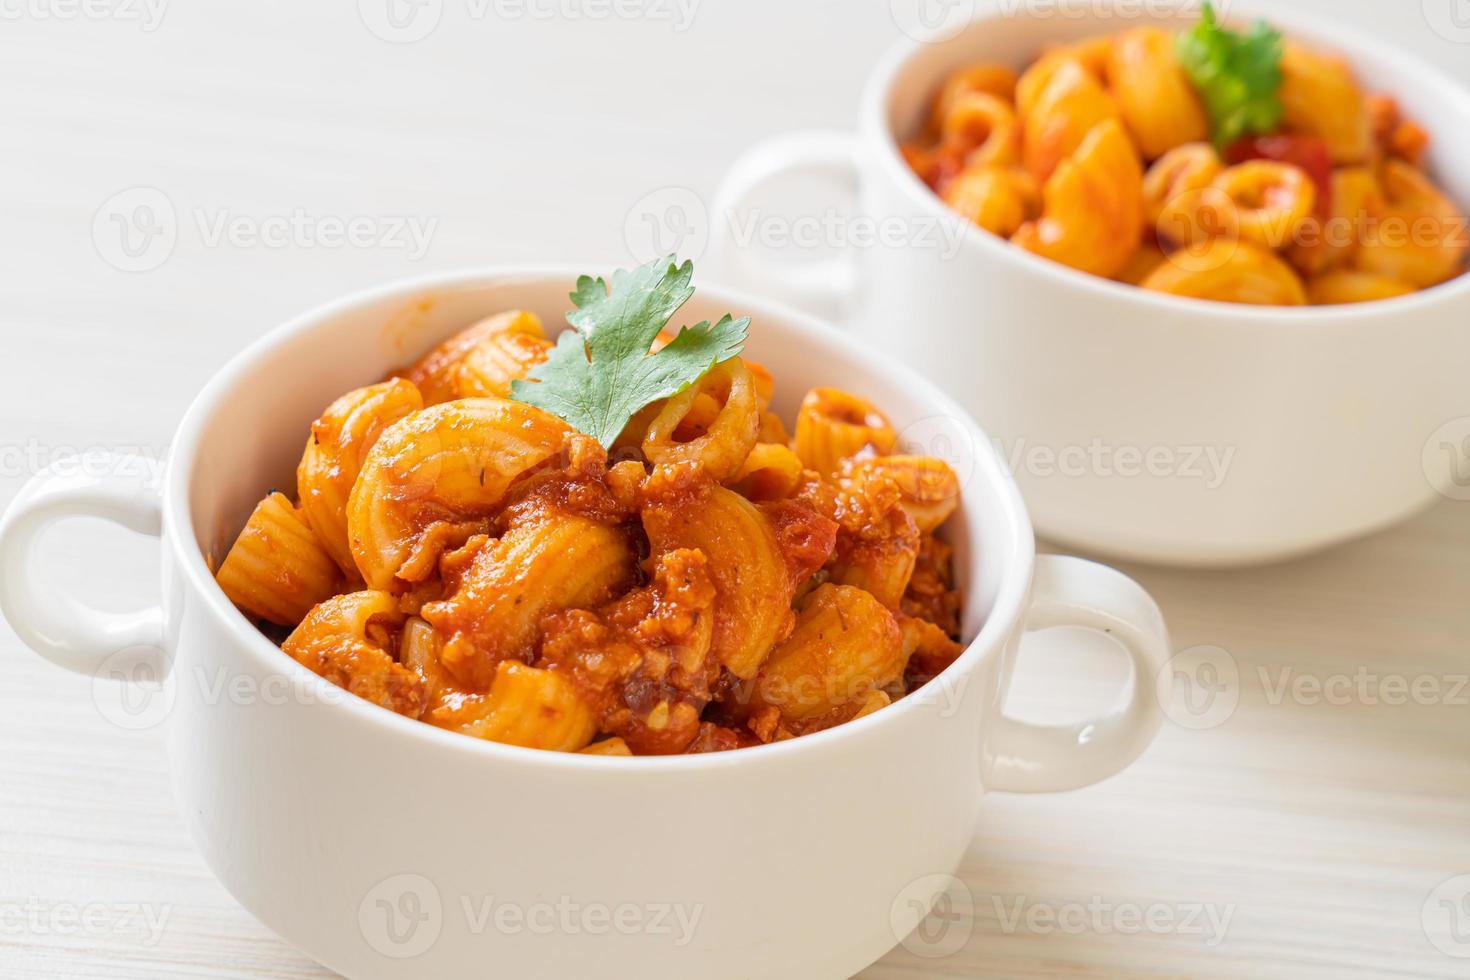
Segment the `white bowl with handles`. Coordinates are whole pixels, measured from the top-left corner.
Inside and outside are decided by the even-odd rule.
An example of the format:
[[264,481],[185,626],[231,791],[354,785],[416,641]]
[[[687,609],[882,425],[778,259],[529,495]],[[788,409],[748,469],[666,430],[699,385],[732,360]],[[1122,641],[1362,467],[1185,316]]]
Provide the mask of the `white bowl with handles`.
[[[825,310],[839,309],[854,333],[913,366],[958,399],[998,441],[1043,536],[1072,546],[1146,561],[1185,565],[1240,565],[1288,558],[1389,526],[1449,494],[1470,498],[1470,384],[1470,275],[1407,297],[1361,305],[1307,308],[1249,307],[1168,296],[1097,278],[1029,254],[959,218],[908,169],[895,141],[914,132],[939,82],[956,68],[983,61],[1023,67],[1046,46],[1153,22],[1179,28],[1198,19],[1198,5],[1093,0],[1085,3],[991,5],[943,41],[899,43],[876,67],[867,82],[857,133],[802,133],[759,144],[734,165],[715,201],[713,243],[725,276],[756,291]],[[1289,36],[1348,58],[1365,88],[1390,92],[1432,135],[1428,166],[1456,202],[1470,204],[1470,93],[1420,60],[1320,16],[1232,1],[1229,20],[1264,16]],[[750,244],[752,202],[798,175],[854,187],[856,199],[845,241],[862,245],[827,261],[799,263]]]
[[[779,408],[788,413],[808,386],[841,385],[882,404],[911,444],[946,446],[966,485],[950,531],[965,602],[965,654],[930,686],[865,719],[788,742],[704,756],[613,758],[536,751],[481,741],[407,719],[346,694],[292,661],[228,602],[209,572],[267,487],[289,487],[306,426],[336,394],[380,377],[457,329],[489,313],[519,306],[559,323],[576,275],[567,269],[508,269],[439,276],[358,294],[295,319],[245,351],[206,385],[179,428],[161,486],[125,457],[84,472],[42,472],[20,493],[0,522],[0,608],[22,639],[52,662],[105,677],[148,664],[168,674],[166,714],[176,796],[192,837],[221,881],[260,920],[323,964],[351,978],[568,977],[845,978],[882,955],[917,924],[970,842],[985,791],[1062,791],[1117,773],[1150,743],[1164,712],[1155,687],[1169,653],[1163,620],[1144,590],[1116,571],[1078,559],[1037,555],[1020,495],[975,423],[931,384],[807,316],[707,285],[680,314],[682,323],[731,312],[753,316],[749,352],[775,372]],[[1062,624],[1111,633],[1132,660],[1133,680],[1118,708],[1079,725],[1042,729],[1003,714],[1011,670],[1024,632]],[[75,516],[100,517],[162,539],[164,576],[158,606],[131,614],[110,614],[37,586],[37,537],[51,522]]]

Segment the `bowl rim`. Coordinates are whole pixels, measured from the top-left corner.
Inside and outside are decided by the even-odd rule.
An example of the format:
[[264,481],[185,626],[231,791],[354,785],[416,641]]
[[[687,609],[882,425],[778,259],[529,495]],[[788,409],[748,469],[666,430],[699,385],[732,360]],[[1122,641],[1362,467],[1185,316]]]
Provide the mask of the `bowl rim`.
[[[199,443],[218,408],[265,355],[286,342],[309,333],[325,321],[396,298],[408,299],[427,291],[517,284],[534,285],[564,284],[568,292],[587,266],[506,264],[433,273],[361,289],[313,307],[275,327],[236,354],[204,384],[179,425],[168,457],[163,496],[164,538],[173,549],[177,567],[209,617],[265,670],[283,673],[311,689],[322,710],[336,712],[341,719],[400,733],[421,745],[454,751],[493,762],[582,771],[624,769],[675,771],[716,767],[767,765],[821,753],[845,740],[873,736],[902,717],[929,706],[915,695],[944,680],[974,673],[989,656],[996,656],[1022,621],[1035,563],[1034,533],[1019,489],[992,442],[969,413],[941,389],[911,369],[885,358],[851,335],[815,317],[714,282],[700,281],[700,292],[760,321],[773,321],[820,344],[843,345],[873,374],[916,391],[934,410],[960,420],[975,445],[976,468],[970,491],[988,493],[1005,518],[1005,539],[991,541],[985,555],[1004,554],[1009,571],[999,583],[990,612],[958,659],[928,684],[882,710],[823,731],[784,741],[727,751],[691,755],[610,757],[535,749],[492,742],[443,729],[398,714],[350,694],[290,658],[235,607],[219,588],[198,540],[189,500]],[[971,553],[972,567],[982,560],[978,543]]]
[[[1050,279],[1055,285],[1086,289],[1099,301],[1130,302],[1154,311],[1193,314],[1193,319],[1205,320],[1204,313],[1225,320],[1258,323],[1265,317],[1279,317],[1309,325],[1348,325],[1369,319],[1419,312],[1426,307],[1470,297],[1470,268],[1448,280],[1407,295],[1351,304],[1292,306],[1242,304],[1159,293],[1087,273],[1028,252],[962,219],[918,177],[902,158],[897,134],[887,122],[888,107],[896,76],[923,53],[968,34],[980,32],[997,21],[1015,19],[1058,20],[1051,16],[1041,17],[1032,4],[1019,3],[1010,11],[1004,4],[972,16],[963,28],[927,41],[908,36],[890,45],[869,75],[860,102],[860,132],[878,142],[877,163],[911,203],[944,218],[954,216],[963,241],[977,245],[1001,261],[1017,262],[1020,268]],[[1358,52],[1367,52],[1376,60],[1392,63],[1443,104],[1457,104],[1462,114],[1470,118],[1470,91],[1436,66],[1421,63],[1405,50],[1351,27],[1330,22],[1322,15],[1270,6],[1258,0],[1230,0],[1223,18],[1228,22],[1247,16],[1261,16],[1291,34],[1299,32],[1313,41],[1323,41],[1346,54],[1351,62]],[[1139,24],[1166,23],[1200,7],[1196,0],[1181,0],[1167,11],[1146,5],[1128,18]],[[1088,0],[1093,9],[1124,4],[1130,0]]]

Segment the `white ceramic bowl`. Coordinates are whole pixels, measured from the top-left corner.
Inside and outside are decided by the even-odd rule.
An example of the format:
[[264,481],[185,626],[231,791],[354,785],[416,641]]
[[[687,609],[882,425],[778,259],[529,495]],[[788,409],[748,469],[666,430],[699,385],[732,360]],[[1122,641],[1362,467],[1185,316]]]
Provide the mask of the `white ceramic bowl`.
[[[805,134],[761,144],[734,166],[715,204],[716,244],[730,277],[768,295],[820,304],[842,297],[852,329],[876,346],[905,360],[957,398],[996,437],[1043,535],[1071,545],[1156,562],[1205,565],[1261,562],[1307,552],[1392,524],[1438,499],[1436,487],[1450,487],[1456,452],[1441,452],[1431,440],[1449,422],[1453,443],[1470,434],[1470,276],[1407,297],[1361,305],[1298,309],[1240,306],[1166,296],[1097,278],[1029,254],[960,220],[904,165],[895,137],[913,133],[941,79],[963,65],[988,61],[1023,67],[1045,46],[1152,22],[1178,27],[1198,18],[1197,6],[1117,0],[1002,4],[943,41],[901,43],[876,67],[866,87],[858,134]],[[1264,16],[1293,38],[1348,57],[1365,88],[1391,93],[1432,135],[1428,166],[1456,201],[1470,203],[1470,94],[1411,55],[1285,5],[1231,3],[1230,20]],[[738,243],[753,201],[798,170],[858,187],[852,241],[859,222],[892,232],[840,262],[802,265]]]
[[[191,834],[223,884],[263,922],[321,962],[351,978],[572,977],[844,978],[883,954],[917,923],[968,845],[985,790],[1036,791],[1076,787],[1118,771],[1146,747],[1162,717],[1154,683],[1168,654],[1164,626],[1149,596],[1121,573],[1073,558],[1037,557],[1020,495],[972,421],[933,386],[809,318],[706,285],[680,315],[686,323],[730,311],[754,316],[749,352],[775,371],[779,408],[788,412],[809,385],[838,384],[883,404],[911,442],[946,446],[966,485],[951,531],[964,592],[967,651],[941,678],[892,707],[837,729],[779,744],[704,756],[618,759],[534,751],[480,741],[409,720],[344,694],[288,658],[228,603],[209,572],[267,486],[288,487],[308,424],[337,393],[373,380],[479,316],[520,306],[558,324],[575,276],[561,269],[489,271],[412,282],[353,296],[290,322],[242,354],[208,384],[180,426],[161,491],[120,458],[107,475],[44,472],[25,488],[0,523],[0,606],[19,635],[43,655],[69,668],[110,675],[150,661],[171,672],[168,721],[176,796]],[[1002,714],[1015,651],[1024,630],[1075,624],[1112,633],[1132,659],[1134,681],[1118,709],[1074,727],[1038,729]],[[95,515],[162,537],[165,576],[160,607],[130,615],[103,613],[35,586],[36,537],[52,520]]]

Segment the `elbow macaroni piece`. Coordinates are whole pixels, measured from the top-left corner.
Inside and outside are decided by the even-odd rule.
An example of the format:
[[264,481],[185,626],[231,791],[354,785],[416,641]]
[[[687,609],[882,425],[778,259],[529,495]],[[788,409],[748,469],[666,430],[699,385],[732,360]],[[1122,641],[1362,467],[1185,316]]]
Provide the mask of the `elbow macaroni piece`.
[[698,462],[713,479],[723,480],[735,473],[755,445],[760,432],[761,422],[756,391],[752,376],[739,358],[732,358],[713,367],[695,384],[666,400],[648,426],[642,441],[643,454],[655,464]]
[[804,466],[827,478],[836,474],[844,461],[866,450],[883,456],[892,451],[898,436],[887,418],[870,402],[836,388],[814,388],[807,394],[798,410],[793,448]]
[[589,606],[605,601],[633,582],[635,557],[623,530],[538,503],[516,518],[499,539],[482,547],[459,578],[458,588],[444,600],[424,605],[422,615],[444,638],[442,663],[463,685],[473,690],[484,690],[501,662],[512,659],[529,660],[543,614],[569,608]]
[[1118,35],[1111,48],[1107,71],[1112,94],[1123,120],[1145,159],[1157,159],[1175,147],[1209,139],[1208,120],[1192,85],[1176,60],[1174,36],[1161,28],[1145,27],[1125,31]]
[[1282,81],[1277,93],[1283,108],[1282,124],[1286,131],[1320,137],[1325,141],[1332,161],[1336,164],[1353,164],[1367,161],[1373,149],[1372,128],[1363,97],[1347,64],[1340,59],[1315,53],[1290,40],[1283,45],[1281,64]]
[[[1037,181],[1046,181],[1065,159],[1073,156],[1101,123],[1117,120],[1116,107],[1097,79],[1076,61],[1064,60],[1057,66],[1038,98],[1034,109],[1023,117],[1023,156],[1026,168]],[[1120,128],[1119,136],[1127,143],[1127,138]],[[1136,158],[1136,152],[1129,143],[1129,152]]]
[[1177,242],[1194,240],[1193,221],[1187,221],[1170,234],[1165,227],[1165,215],[1177,215],[1180,208],[1188,208],[1187,199],[1198,194],[1210,185],[1224,167],[1213,146],[1202,141],[1174,147],[1158,158],[1146,171],[1143,179],[1142,192],[1149,224],[1164,237]]
[[1365,237],[1357,250],[1355,264],[1360,270],[1405,282],[1418,288],[1433,286],[1462,272],[1468,244],[1466,219],[1457,206],[1417,169],[1401,160],[1389,160],[1381,167],[1380,182],[1385,201],[1384,216],[1375,232]]
[[953,210],[985,230],[1002,237],[1009,237],[1027,221],[1035,218],[1039,211],[1040,191],[1036,181],[1028,174],[1018,169],[993,166],[968,167],[946,186],[941,195]]
[[488,338],[503,334],[522,334],[533,337],[544,337],[540,319],[528,311],[514,310],[492,316],[477,322],[431,350],[405,372],[404,376],[420,390],[426,405],[433,405],[459,398],[459,377],[461,367],[468,354]]
[[940,526],[957,509],[960,493],[959,478],[949,465],[937,457],[914,455],[891,455],[863,460],[853,465],[845,475],[848,482],[859,484],[875,479],[890,481],[897,490],[900,506],[914,522],[920,533],[930,533]]
[[377,589],[389,589],[427,577],[453,523],[471,521],[490,515],[514,480],[556,455],[570,430],[561,420],[530,405],[498,399],[467,399],[433,406],[397,422],[384,431],[370,451],[348,501],[348,525],[353,558],[367,585]]
[[804,467],[797,455],[784,443],[761,442],[755,445],[733,477],[732,488],[748,499],[755,501],[775,500],[788,498],[798,489],[803,477]]
[[512,381],[526,379],[532,369],[546,360],[553,344],[543,337],[528,330],[524,332],[510,331],[498,332],[484,338],[463,357],[456,376],[456,390],[458,398],[490,397],[509,398]]
[[385,428],[423,408],[423,399],[414,384],[402,378],[393,380],[358,389],[334,401],[314,424],[297,471],[297,487],[301,510],[323,545],[344,572],[355,577],[358,573],[349,542],[347,522],[347,502],[366,456]]
[[1105,84],[1111,44],[1110,38],[1103,36],[1074,44],[1058,46],[1047,51],[1020,75],[1015,88],[1014,99],[1018,116],[1027,117],[1033,114],[1044,92],[1064,64],[1072,63],[1086,71],[1100,86]]
[[830,581],[859,588],[873,596],[877,602],[891,609],[899,609],[914,574],[923,539],[914,521],[896,499],[894,507],[877,506],[869,516],[871,521],[861,534],[853,534],[846,529],[839,535],[836,552],[829,566]]
[[499,664],[487,694],[466,698],[460,703],[434,709],[425,717],[431,724],[487,740],[515,746],[576,753],[588,746],[597,730],[593,709],[581,696],[573,682],[561,673],[507,660]]
[[1330,183],[1330,204],[1326,221],[1317,220],[1309,226],[1316,233],[1314,238],[1295,243],[1286,251],[1287,257],[1298,270],[1307,275],[1315,275],[1351,262],[1357,253],[1360,242],[1384,214],[1385,206],[1382,191],[1374,171],[1367,167],[1345,167],[1334,170]]
[[1140,243],[1142,228],[1142,168],[1136,151],[1116,119],[1108,119],[1089,132],[1073,156],[1061,162],[1043,189],[1043,217],[1021,227],[1011,240],[1020,247],[1066,265],[1108,278],[1122,270]]
[[1014,102],[1017,80],[1017,74],[1008,67],[990,64],[982,64],[963,69],[952,74],[945,80],[936,97],[930,113],[930,120],[942,120],[948,117],[949,111],[958,100],[970,94],[987,94],[1010,104]]
[[419,718],[428,703],[423,681],[410,669],[394,661],[386,649],[391,643],[391,632],[402,624],[403,616],[393,595],[376,591],[363,591],[335,596],[318,604],[282,644],[283,651],[313,672],[357,696],[411,718]]
[[823,584],[806,598],[791,635],[774,650],[756,680],[756,697],[762,702],[777,708],[786,722],[806,722],[865,697],[874,689],[885,687],[902,676],[902,635],[891,612],[863,590],[845,585]]
[[886,540],[883,547],[861,547],[834,559],[830,571],[830,582],[855,587],[874,598],[879,604],[891,609],[899,609],[914,572],[922,540],[911,526],[909,532],[896,534]]
[[315,605],[335,595],[342,577],[339,568],[305,519],[283,494],[273,492],[258,504],[219,568],[216,578],[222,590],[236,606],[264,620],[281,625],[293,626],[301,621]]
[[1316,204],[1316,186],[1304,170],[1292,165],[1264,160],[1253,160],[1224,169],[1214,179],[1211,186],[1220,191],[1230,202],[1229,225],[1241,239],[1268,249],[1280,249],[1289,244],[1314,211]]
[[1198,249],[1185,249],[1174,253],[1142,282],[1142,288],[1186,297],[1263,305],[1302,305],[1307,301],[1303,283],[1288,264],[1270,252],[1245,242],[1231,239],[1215,239]]
[[983,93],[971,93],[959,97],[950,104],[941,122],[941,138],[945,152],[963,161],[965,167],[1003,166],[1008,167],[1019,162],[1020,146],[1020,129],[1013,110],[1009,103],[994,95]]
[[709,573],[717,590],[711,651],[717,661],[738,678],[750,679],[774,644],[791,628],[790,602],[794,589],[773,527],[759,508],[728,488],[714,486],[702,491],[674,488],[646,502],[641,515],[653,556],[681,549],[700,550],[709,560]]

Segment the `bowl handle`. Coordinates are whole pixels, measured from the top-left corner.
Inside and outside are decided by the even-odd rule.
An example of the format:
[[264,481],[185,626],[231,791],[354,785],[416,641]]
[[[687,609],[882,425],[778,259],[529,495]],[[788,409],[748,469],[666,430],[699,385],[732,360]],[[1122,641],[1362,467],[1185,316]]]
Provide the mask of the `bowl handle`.
[[749,206],[750,199],[761,188],[798,174],[808,174],[846,188],[855,203],[858,183],[857,138],[853,134],[829,131],[811,131],[780,136],[756,144],[739,157],[727,171],[714,198],[711,241],[714,263],[723,275],[741,286],[780,298],[824,315],[836,314],[857,283],[857,270],[850,256],[839,255],[821,262],[787,263],[760,248],[743,221],[759,217]]
[[1166,626],[1156,603],[1138,583],[1112,568],[1078,558],[1046,555],[1038,557],[1026,627],[1027,631],[1066,626],[1100,631],[1117,640],[1132,661],[1132,680],[1124,698],[1108,713],[1081,723],[1057,726],[1035,725],[1003,715],[996,722],[987,788],[1013,792],[1042,792],[1072,789],[1095,783],[1118,772],[1135,760],[1151,742],[1163,721],[1165,706],[1156,681],[1170,659]]
[[[26,484],[0,520],[0,611],[23,642],[53,663],[81,673],[96,674],[113,655],[129,650],[138,662],[158,663],[164,639],[164,617],[161,605],[121,614],[99,610],[68,594],[42,588],[36,573],[39,537],[52,524],[71,517],[97,517],[157,538],[161,532],[161,499],[157,463],[138,456],[112,453],[60,460],[39,472]],[[124,671],[130,665],[111,660],[110,666]]]

